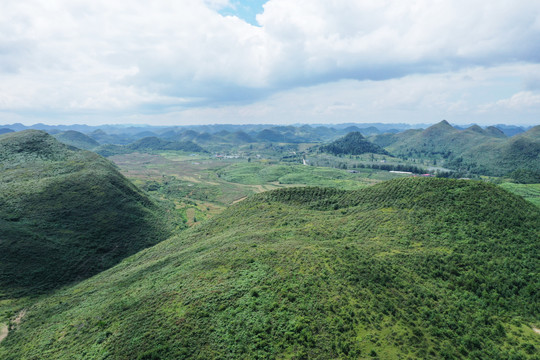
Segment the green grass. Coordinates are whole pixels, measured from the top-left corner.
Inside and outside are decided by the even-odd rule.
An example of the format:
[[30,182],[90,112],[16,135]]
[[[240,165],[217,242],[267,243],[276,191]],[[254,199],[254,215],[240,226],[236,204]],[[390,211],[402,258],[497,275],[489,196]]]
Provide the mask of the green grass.
[[123,261],[117,266],[90,279],[42,298],[28,308],[26,317],[0,346],[0,359],[209,359],[266,358],[289,359],[377,358],[392,359],[418,358],[427,359],[534,359],[538,350],[538,337],[530,327],[539,324],[539,261],[540,210],[522,199],[495,186],[479,182],[436,179],[400,179],[353,191],[313,187],[285,189],[258,194],[233,206],[214,218]]
[[[402,177],[401,175],[368,169],[356,169],[359,173],[352,174],[345,170],[326,167],[305,166],[297,164],[289,164],[268,160],[255,161],[249,162],[244,159],[216,159],[210,156],[200,155],[193,156],[180,152],[167,151],[160,154],[129,154],[113,156],[109,158],[118,165],[122,173],[154,198],[172,202],[182,217],[187,218],[187,212],[197,208],[203,212],[199,218],[209,218],[233,203],[255,193],[291,186],[323,186],[347,189],[359,189],[384,180]],[[207,206],[210,210],[206,211]]]
[[524,184],[508,183],[504,183],[499,186],[505,189],[524,198],[539,207],[540,207],[540,184]]
[[252,185],[274,183],[292,185],[317,186],[334,187],[344,189],[358,189],[382,180],[399,177],[400,176],[385,172],[366,169],[355,169],[358,173],[350,173],[346,170],[324,167],[307,166],[296,164],[287,164],[268,162],[256,162],[254,163],[239,163],[220,169],[217,173],[220,178],[229,182]]

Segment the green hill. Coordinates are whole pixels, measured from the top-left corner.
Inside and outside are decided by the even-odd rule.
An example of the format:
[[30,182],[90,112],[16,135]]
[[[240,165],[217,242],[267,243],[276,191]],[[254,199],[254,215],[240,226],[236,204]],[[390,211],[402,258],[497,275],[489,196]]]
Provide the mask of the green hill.
[[65,144],[76,147],[80,149],[88,150],[92,150],[101,145],[97,141],[86,135],[76,131],[71,130],[54,135],[57,140]]
[[503,176],[510,175],[517,170],[526,170],[537,174],[540,173],[540,126],[537,126],[525,132],[514,136],[503,141],[493,141],[480,143],[465,150],[455,156],[449,158],[448,165],[455,168],[483,174],[498,176]]
[[127,256],[164,239],[169,234],[156,205],[118,172],[113,164],[93,153],[68,147],[43,131],[28,130],[0,136],[0,298],[32,294],[59,287],[75,280],[86,278],[114,265]]
[[250,136],[246,133],[242,131],[238,131],[227,135],[225,139],[233,143],[238,144],[248,143],[255,142],[255,140]]
[[414,135],[422,132],[422,129],[411,129],[398,133],[386,133],[369,137],[370,141],[379,146],[385,148],[397,142],[402,141]]
[[531,325],[539,326],[539,261],[540,209],[503,189],[480,182],[437,179],[407,178],[386,182],[356,192],[321,188],[293,188],[258,194],[237,204],[210,220],[125,260],[115,267],[81,283],[45,297],[26,310],[20,324],[12,323],[12,330],[0,346],[0,359],[250,359],[257,358],[302,359],[372,358],[389,359],[537,359],[539,343]]
[[456,129],[447,122],[443,121],[424,130],[411,130],[396,134],[388,134],[378,135],[371,138],[374,143],[384,147],[391,153],[401,157],[424,158],[442,160],[441,164],[445,167],[461,171],[494,176],[506,176],[515,171],[521,169],[540,172],[540,126],[535,127],[524,133],[508,138],[498,128],[490,127],[483,129],[476,125],[463,130]]
[[193,142],[188,140],[184,141],[171,141],[155,137],[145,137],[134,142],[128,145],[113,145],[111,144],[103,145],[95,149],[95,152],[106,157],[121,154],[133,153],[137,151],[142,152],[154,151],[171,150],[191,152],[207,152],[206,150]]
[[190,152],[206,152],[203,148],[191,141],[182,141],[178,142],[165,140],[155,137],[145,137],[131,144],[127,145],[127,148],[134,151],[143,150],[178,150]]
[[402,156],[415,157],[433,157],[446,159],[456,157],[470,149],[481,144],[488,143],[501,143],[505,141],[500,134],[494,133],[493,129],[485,130],[476,125],[463,130],[459,130],[451,126],[447,121],[444,120],[439,123],[432,126],[422,131],[410,131],[406,133],[396,134],[391,137],[395,140],[386,141],[387,144],[385,148],[392,153]]
[[356,155],[360,155],[366,153],[384,154],[388,154],[388,152],[379,146],[366,140],[360,132],[351,132],[343,137],[334,141],[329,144],[320,147],[320,151],[325,152],[331,153],[335,155],[344,154]]
[[484,133],[488,135],[495,136],[493,137],[505,138],[507,137],[504,133],[503,131],[496,127],[492,126],[488,126],[488,127],[484,129]]

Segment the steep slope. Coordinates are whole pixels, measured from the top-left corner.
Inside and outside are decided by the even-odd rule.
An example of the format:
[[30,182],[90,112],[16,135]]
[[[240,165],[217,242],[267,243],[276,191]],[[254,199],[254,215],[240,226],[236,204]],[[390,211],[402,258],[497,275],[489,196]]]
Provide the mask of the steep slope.
[[503,131],[496,127],[492,126],[488,126],[485,130],[484,128],[484,132],[488,135],[501,138],[506,138],[507,136]]
[[538,349],[538,337],[529,326],[540,323],[538,310],[540,210],[526,201],[499,188],[479,182],[408,178],[387,182],[359,191],[343,191],[320,188],[294,188],[259,194],[235,205],[209,221],[127,259],[114,268],[38,302],[27,310],[24,318],[0,345],[0,357],[4,359],[71,358],[111,359],[182,359],[292,358],[299,359],[363,358],[482,359],[533,358]]
[[77,131],[70,130],[68,131],[53,135],[57,140],[65,144],[79,148],[79,149],[90,150],[94,149],[100,145],[97,141],[90,137],[84,134]]
[[494,141],[477,144],[465,150],[461,153],[449,159],[448,166],[473,172],[497,176],[506,176],[517,170],[525,170],[540,174],[540,126],[536,126],[525,132],[514,136],[504,141]]
[[258,133],[256,138],[260,141],[275,142],[285,142],[286,140],[285,136],[279,132],[273,129],[264,129]]
[[134,142],[128,145],[103,145],[95,149],[94,151],[99,154],[106,157],[121,154],[133,153],[137,151],[142,152],[166,150],[171,150],[191,152],[207,152],[206,150],[193,142],[188,140],[184,141],[171,141],[155,137],[145,137]]
[[410,132],[408,136],[399,136],[399,134],[394,135],[396,140],[385,148],[392,153],[403,156],[416,157],[429,157],[450,158],[459,156],[466,151],[480,144],[491,143],[504,142],[500,134],[494,135],[492,130],[486,131],[478,126],[473,126],[463,130],[459,130],[451,126],[447,121],[444,120],[420,132]]
[[527,131],[518,135],[512,138],[517,139],[522,138],[526,138],[538,141],[539,139],[540,141],[540,125],[533,127]]
[[319,147],[321,151],[331,153],[335,155],[343,154],[358,155],[366,153],[388,154],[388,152],[377,145],[372,143],[365,139],[360,132],[351,132],[343,137],[334,141],[327,145]]
[[125,257],[162,240],[169,234],[156,206],[132,184],[120,174],[110,162],[91,152],[72,150],[43,131],[27,130],[0,136],[0,298],[36,293],[58,287],[75,280],[86,278],[114,265]]
[[385,148],[395,143],[402,141],[411,137],[415,134],[421,133],[424,130],[420,129],[410,129],[405,131],[397,133],[386,133],[374,136],[370,136],[369,140],[375,144],[381,147]]
[[242,131],[239,131],[232,133],[227,136],[226,139],[227,140],[235,144],[239,144],[255,142],[255,140],[250,136],[246,133]]
[[205,152],[205,150],[198,145],[191,141],[185,141],[177,142],[160,139],[156,137],[145,137],[133,143],[128,145],[127,148],[134,151],[141,150],[178,150],[192,152]]
[[182,132],[179,134],[181,140],[184,141],[194,141],[197,136],[200,134],[195,131],[191,130],[187,130]]
[[447,122],[443,121],[422,131],[407,131],[396,135],[386,134],[376,136],[370,139],[393,154],[404,157],[415,157],[435,159],[444,159],[443,166],[452,169],[480,174],[496,176],[506,176],[516,170],[523,169],[535,171],[540,171],[540,126],[532,128],[526,132],[509,138],[500,130],[494,127],[489,127],[485,129],[475,125],[463,130],[456,129]]
[[122,135],[114,134],[108,134],[101,129],[98,129],[88,134],[88,136],[97,141],[101,144],[105,144],[124,145],[129,143],[133,141],[131,137],[126,134],[120,134]]

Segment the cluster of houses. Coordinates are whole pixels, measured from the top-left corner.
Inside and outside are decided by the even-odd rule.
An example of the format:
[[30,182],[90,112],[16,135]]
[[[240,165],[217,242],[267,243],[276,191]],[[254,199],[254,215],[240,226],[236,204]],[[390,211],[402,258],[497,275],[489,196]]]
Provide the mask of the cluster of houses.
[[215,157],[221,159],[238,159],[244,157],[238,154],[229,155],[219,154],[215,154]]

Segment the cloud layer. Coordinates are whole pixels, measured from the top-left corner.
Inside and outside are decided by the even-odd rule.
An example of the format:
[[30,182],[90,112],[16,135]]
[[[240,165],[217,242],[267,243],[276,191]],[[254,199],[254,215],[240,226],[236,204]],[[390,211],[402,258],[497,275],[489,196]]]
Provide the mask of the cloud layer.
[[[446,115],[480,117],[498,114],[517,115],[525,122],[538,122],[540,87],[540,2],[525,0],[504,1],[418,0],[405,2],[397,0],[360,1],[344,0],[269,0],[256,18],[259,26],[252,25],[236,16],[222,16],[220,10],[237,5],[224,0],[149,1],[59,0],[5,0],[0,3],[0,121],[28,119],[84,119],[90,121],[136,119],[150,121],[197,121],[220,122],[253,114],[249,122],[259,122],[264,112],[265,122],[274,122],[317,119],[321,122],[370,120],[363,116],[406,121],[429,114],[435,122]],[[317,105],[313,108],[292,105],[290,100]],[[330,97],[335,104],[322,108]]]

